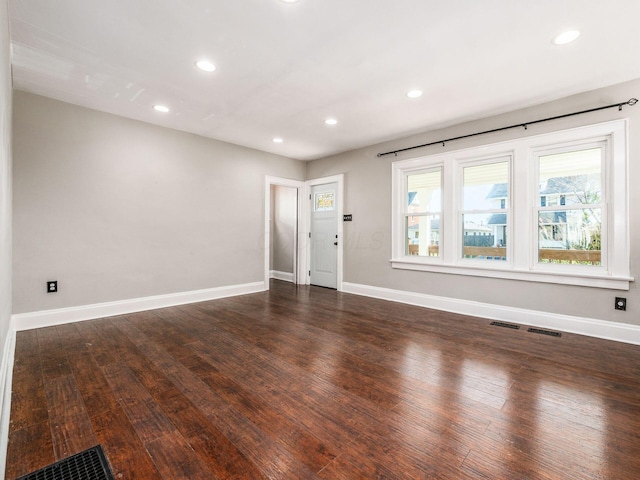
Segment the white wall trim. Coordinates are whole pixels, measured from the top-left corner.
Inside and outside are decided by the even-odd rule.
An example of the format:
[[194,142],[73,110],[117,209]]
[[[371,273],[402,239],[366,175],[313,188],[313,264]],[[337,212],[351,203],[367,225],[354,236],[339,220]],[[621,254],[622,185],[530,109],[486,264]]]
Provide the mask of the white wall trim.
[[294,283],[294,276],[292,272],[284,272],[280,271],[270,270],[269,274],[271,278],[275,279],[289,282]]
[[265,291],[264,281],[258,282],[177,293],[139,298],[81,306],[17,314],[11,316],[17,331],[39,328],[93,319],[185,304],[199,302]]
[[4,347],[0,367],[0,464],[0,478],[4,478],[4,474],[6,465],[10,419],[12,390],[12,380],[15,352],[15,348],[16,332],[12,321],[11,320]]
[[640,345],[640,326],[588,318],[571,316],[484,303],[458,299],[390,289],[353,283],[343,282],[343,292],[429,308],[461,314],[528,325],[536,327],[578,334],[626,343]]

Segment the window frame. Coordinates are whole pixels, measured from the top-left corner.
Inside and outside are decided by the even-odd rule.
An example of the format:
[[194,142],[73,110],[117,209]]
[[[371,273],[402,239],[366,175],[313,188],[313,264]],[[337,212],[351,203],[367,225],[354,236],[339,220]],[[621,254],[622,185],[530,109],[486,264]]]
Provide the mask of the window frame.
[[[606,122],[473,147],[401,160],[392,163],[392,255],[390,261],[392,268],[442,273],[509,279],[556,284],[564,284],[623,290],[628,290],[631,280],[629,265],[630,257],[628,187],[628,119],[620,119]],[[601,201],[603,213],[601,266],[547,264],[538,262],[538,227],[536,205],[539,199],[539,167],[535,156],[554,149],[579,145],[594,144],[604,141],[604,152],[602,178],[603,197]],[[457,223],[462,207],[462,166],[484,162],[510,155],[508,211],[511,216],[507,234],[507,261],[492,261],[458,258],[457,253],[462,252],[461,227]],[[404,204],[407,198],[406,175],[437,167],[442,167],[442,208],[440,222],[440,253],[439,257],[410,256],[405,254]]]
[[[409,217],[419,216],[424,216],[429,217],[437,214],[439,217],[439,228],[442,229],[442,221],[443,213],[442,209],[444,202],[443,196],[444,174],[444,169],[442,165],[434,165],[427,168],[423,168],[408,170],[405,172],[403,189],[404,193],[404,200],[402,204],[403,213],[401,214],[404,231],[406,232],[407,227],[406,227]],[[417,175],[434,172],[439,170],[440,180],[440,202],[441,209],[438,211],[424,210],[417,212],[409,212],[408,196],[409,192],[408,187],[408,177],[412,175]],[[442,251],[440,250],[441,238],[439,231],[439,255],[430,258],[442,259]],[[407,241],[405,237],[404,241],[407,249],[405,251],[405,256],[409,256]]]
[[[456,166],[457,170],[454,186],[457,190],[456,195],[457,199],[455,223],[457,228],[456,233],[455,251],[458,252],[457,257],[451,259],[462,265],[475,266],[489,269],[500,268],[500,265],[486,264],[479,263],[488,261],[484,259],[466,258],[462,253],[464,250],[463,230],[464,232],[463,218],[464,214],[471,211],[464,209],[464,169],[470,167],[474,167],[506,162],[508,170],[507,193],[507,198],[508,202],[504,211],[508,218],[507,229],[507,238],[511,238],[513,233],[512,226],[513,222],[511,217],[512,207],[511,192],[513,179],[511,173],[513,169],[513,156],[512,152],[498,152],[497,154],[489,155],[484,155],[480,157],[470,158],[458,161]],[[511,240],[506,247],[506,264],[510,263]],[[502,209],[484,209],[484,211],[489,211],[502,212]]]
[[565,273],[583,272],[587,274],[597,272],[601,275],[607,275],[610,231],[608,219],[609,215],[610,195],[610,189],[607,183],[608,176],[607,172],[608,158],[611,158],[611,154],[606,136],[601,138],[593,138],[582,141],[564,143],[557,145],[550,145],[546,147],[533,150],[535,186],[534,199],[538,198],[540,181],[539,172],[539,160],[541,156],[585,150],[591,148],[602,148],[601,167],[601,198],[598,207],[601,211],[601,231],[607,233],[601,236],[601,265],[597,266],[568,265],[545,263],[539,262],[538,211],[559,211],[582,210],[588,208],[587,206],[565,205],[560,204],[554,205],[549,205],[547,200],[546,206],[541,207],[536,200],[532,205],[533,210],[532,219],[535,224],[531,227],[536,231],[535,240],[535,247],[532,251],[533,255],[532,264],[541,271]]

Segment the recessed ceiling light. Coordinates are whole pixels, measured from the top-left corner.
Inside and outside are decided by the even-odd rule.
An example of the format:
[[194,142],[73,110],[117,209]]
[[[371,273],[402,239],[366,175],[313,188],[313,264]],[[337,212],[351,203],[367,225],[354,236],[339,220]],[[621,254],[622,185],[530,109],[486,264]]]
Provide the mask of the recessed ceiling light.
[[282,2],[287,3],[295,3],[299,0],[281,0]]
[[408,92],[407,92],[406,96],[410,98],[418,98],[422,96],[423,92],[420,90],[412,90]]
[[284,140],[283,139],[279,137],[276,137],[271,140],[275,143],[283,143]]
[[154,105],[153,107],[156,111],[164,113],[168,113],[170,110],[167,106],[161,105]]
[[325,120],[325,124],[330,125],[335,125],[339,122],[334,118],[328,118]]
[[556,36],[552,39],[552,43],[556,45],[565,45],[574,41],[580,36],[580,32],[577,30],[570,30],[562,33]]
[[214,64],[207,60],[203,59],[198,61],[194,64],[200,69],[206,72],[212,72],[216,70],[216,68]]

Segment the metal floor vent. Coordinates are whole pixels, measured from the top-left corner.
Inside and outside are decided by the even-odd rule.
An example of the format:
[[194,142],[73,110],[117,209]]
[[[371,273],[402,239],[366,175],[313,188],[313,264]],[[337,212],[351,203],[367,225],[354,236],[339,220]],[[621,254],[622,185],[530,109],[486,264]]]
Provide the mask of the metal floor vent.
[[101,446],[96,446],[21,477],[15,480],[114,480],[114,479]]
[[559,332],[552,331],[541,329],[534,328],[530,328],[526,331],[540,334],[557,337],[561,337],[561,333]]
[[520,327],[519,325],[502,322],[495,321],[490,324],[491,325],[496,326],[513,329],[520,329]]

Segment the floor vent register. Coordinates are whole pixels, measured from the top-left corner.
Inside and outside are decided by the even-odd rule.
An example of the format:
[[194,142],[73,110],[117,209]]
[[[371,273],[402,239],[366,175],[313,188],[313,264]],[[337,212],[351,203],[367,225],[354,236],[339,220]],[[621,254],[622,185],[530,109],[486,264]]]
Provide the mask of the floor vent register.
[[113,476],[101,446],[98,445],[26,475],[15,480],[114,480]]

